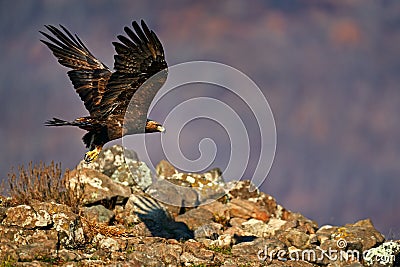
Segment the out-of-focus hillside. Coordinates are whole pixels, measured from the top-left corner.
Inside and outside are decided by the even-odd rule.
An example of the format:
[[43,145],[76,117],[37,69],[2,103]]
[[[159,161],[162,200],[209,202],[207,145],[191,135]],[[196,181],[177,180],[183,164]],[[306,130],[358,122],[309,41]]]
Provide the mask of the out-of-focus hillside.
[[[400,128],[397,115],[400,111],[400,91],[398,87],[400,76],[400,1],[251,1],[198,2],[174,1],[0,1],[1,70],[0,75],[0,171],[4,177],[12,165],[25,164],[31,160],[61,161],[64,167],[74,167],[86,150],[81,142],[82,131],[75,129],[46,129],[42,123],[53,116],[70,119],[87,114],[66,75],[66,69],[60,66],[45,46],[39,42],[40,36],[37,30],[43,30],[43,24],[62,24],[81,37],[91,51],[112,68],[114,51],[111,42],[133,20],[144,18],[162,40],[169,65],[194,60],[208,60],[222,62],[241,70],[256,82],[268,99],[276,120],[278,141],[276,158],[268,178],[260,189],[276,196],[285,206],[314,218],[320,223],[342,224],[365,217],[371,217],[379,230],[389,235],[400,236],[399,196],[400,180]],[[234,102],[231,94],[216,90],[216,98]],[[151,114],[155,119],[162,118],[167,111],[161,106]],[[158,146],[154,146],[155,163],[163,158]],[[215,166],[224,165],[227,159],[216,158]],[[209,128],[204,127],[195,133],[203,137]],[[189,157],[196,157],[197,148],[193,146],[193,152]],[[222,145],[227,140],[215,140]],[[184,95],[190,98],[190,90]],[[245,175],[252,175],[249,169]],[[256,160],[256,154],[250,158]]]

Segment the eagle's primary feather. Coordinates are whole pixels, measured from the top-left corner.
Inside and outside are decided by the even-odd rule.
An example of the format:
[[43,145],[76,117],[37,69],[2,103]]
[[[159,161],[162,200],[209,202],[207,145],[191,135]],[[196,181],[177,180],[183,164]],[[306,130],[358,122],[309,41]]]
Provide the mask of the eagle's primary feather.
[[[73,121],[66,121],[55,118],[46,122],[47,126],[76,126],[87,131],[82,140],[90,150],[85,156],[85,160],[89,162],[95,159],[105,143],[121,137],[126,134],[157,132],[165,131],[162,125],[154,121],[147,119],[147,112],[152,100],[165,81],[167,74],[167,66],[162,45],[155,33],[149,29],[142,19],[140,27],[136,21],[132,22],[132,29],[128,27],[124,28],[126,35],[117,35],[118,41],[112,43],[115,48],[116,54],[114,58],[114,73],[92,54],[77,35],[73,35],[61,24],[59,28],[49,25],[45,26],[50,33],[40,31],[47,39],[42,41],[54,54],[60,64],[71,69],[67,73],[76,91],[79,95],[90,115],[78,118]],[[156,73],[155,79],[146,86],[146,81]],[[135,104],[133,109],[127,109],[131,100]]]

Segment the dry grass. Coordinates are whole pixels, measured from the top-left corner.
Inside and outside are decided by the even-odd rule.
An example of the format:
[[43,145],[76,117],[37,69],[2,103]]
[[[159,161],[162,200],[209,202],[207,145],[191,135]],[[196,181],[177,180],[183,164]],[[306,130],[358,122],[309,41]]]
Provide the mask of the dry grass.
[[60,162],[56,164],[52,161],[50,165],[46,165],[42,162],[37,165],[33,165],[31,161],[27,169],[23,166],[18,167],[18,173],[13,170],[8,174],[8,178],[5,183],[0,188],[2,194],[6,193],[11,197],[10,201],[11,205],[30,204],[33,202],[37,201],[41,202],[52,201],[70,206],[76,212],[81,203],[82,193],[84,189],[81,183],[72,188],[68,184],[69,176],[69,172],[67,169],[63,175]]

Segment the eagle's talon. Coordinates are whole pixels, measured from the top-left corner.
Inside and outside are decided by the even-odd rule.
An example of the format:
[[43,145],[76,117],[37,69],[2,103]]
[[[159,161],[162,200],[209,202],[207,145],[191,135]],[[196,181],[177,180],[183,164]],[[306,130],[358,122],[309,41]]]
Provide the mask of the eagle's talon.
[[84,159],[86,163],[90,163],[95,160],[96,160],[102,148],[101,146],[97,146],[94,150],[89,151],[86,153],[85,154]]

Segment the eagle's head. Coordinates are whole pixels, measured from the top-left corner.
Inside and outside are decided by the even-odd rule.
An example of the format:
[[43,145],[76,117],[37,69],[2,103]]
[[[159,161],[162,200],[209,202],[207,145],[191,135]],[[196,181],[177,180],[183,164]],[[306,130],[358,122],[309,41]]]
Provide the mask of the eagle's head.
[[151,120],[148,119],[146,123],[145,130],[146,133],[159,132],[165,132],[165,128],[159,123],[155,121]]

